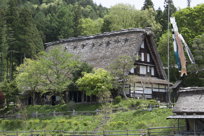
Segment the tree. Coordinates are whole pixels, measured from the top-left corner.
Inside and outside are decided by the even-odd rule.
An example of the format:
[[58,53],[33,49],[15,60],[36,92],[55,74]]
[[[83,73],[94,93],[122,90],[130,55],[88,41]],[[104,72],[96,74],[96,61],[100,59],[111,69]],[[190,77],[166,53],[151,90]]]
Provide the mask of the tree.
[[45,90],[53,95],[60,95],[61,97],[62,102],[64,102],[63,99],[63,93],[66,89],[67,90],[68,85],[72,82],[73,76],[72,72],[73,73],[76,69],[77,71],[78,66],[80,63],[74,56],[66,51],[62,51],[62,49],[58,48],[54,49],[52,49],[47,52],[49,53],[43,53],[40,57],[40,61],[43,66],[43,69],[44,73],[42,78],[46,79],[45,80],[45,82],[43,82],[44,90]]
[[75,59],[73,55],[70,54],[66,51],[64,51],[60,48],[55,48],[57,49],[52,49],[47,52],[42,52],[36,60],[29,60],[29,59],[23,64],[19,66],[16,80],[18,88],[22,91],[26,91],[28,90],[34,93],[36,92],[40,92],[42,94],[46,93],[50,93],[52,95],[50,96],[57,95],[61,96],[61,101],[64,102],[63,97],[63,92],[67,90],[68,85],[72,82],[73,76],[74,71],[77,70],[78,66],[81,63]]
[[195,59],[195,61],[197,65],[198,70],[204,69],[204,34],[203,34],[199,36],[198,36],[194,39],[192,47],[192,51],[194,55]]
[[188,76],[183,79],[183,86],[187,87],[192,86],[198,86],[203,87],[204,85],[204,34],[198,36],[194,39],[191,50],[195,59],[196,64],[189,64],[187,68],[188,68],[190,72],[189,72]]
[[0,82],[0,90],[3,92],[5,100],[5,104],[8,106],[10,102],[17,103],[18,101],[18,97],[20,92],[19,91],[16,84],[15,80],[11,81],[7,80],[2,81],[4,82]]
[[17,72],[19,73],[16,78],[15,80],[17,84],[18,89],[23,93],[28,92],[31,94],[32,98],[33,105],[37,104],[36,103],[36,99],[35,94],[42,91],[43,87],[42,87],[44,80],[42,77],[43,71],[43,66],[40,62],[40,61],[28,59],[25,59],[24,63],[17,67]]
[[[56,16],[52,19],[56,19],[54,20],[58,22],[55,23],[57,23],[57,27],[59,30],[58,40],[59,39],[66,38],[74,36],[74,24],[73,20],[74,18],[74,14],[72,12],[72,8],[74,7],[70,6],[62,6],[58,8],[57,11]],[[76,21],[78,20],[74,20]],[[75,22],[77,23],[79,22]]]
[[[192,8],[186,8],[178,11],[173,15],[176,17],[176,21],[180,32],[183,36],[186,41],[191,48],[192,43],[193,45],[194,38],[198,36],[203,34],[204,32],[204,25],[201,25],[204,20],[204,13],[203,15],[204,8],[204,4],[202,4]],[[195,21],[192,21],[193,20]]]
[[73,8],[74,18],[73,16],[74,26],[74,36],[76,37],[80,35],[81,33],[80,25],[80,21],[82,17],[82,13],[81,6],[79,4],[75,4]]
[[111,22],[106,16],[104,19],[104,22],[101,29],[101,32],[110,32],[111,30]]
[[159,24],[155,21],[155,17],[156,13],[153,9],[143,10],[136,10],[133,6],[129,5],[121,4],[119,4],[112,7],[111,6],[110,12],[103,18],[105,18],[105,22],[102,27],[104,29],[103,31],[107,29],[108,31],[110,27],[112,32],[113,31],[124,29],[133,28],[138,28],[151,27],[154,32],[156,32],[160,30],[160,24]]
[[8,49],[7,34],[6,15],[5,17],[6,12],[5,14],[5,8],[1,8],[0,11],[0,81],[3,81],[5,72],[6,70],[6,59],[7,53],[6,53]]
[[41,37],[40,33],[37,28],[34,22],[32,15],[32,11],[26,7],[24,8],[22,8],[19,13],[19,18],[20,18],[17,32],[18,32],[17,42],[14,49],[14,47],[13,46],[12,50],[19,51],[19,56],[17,59],[20,61],[18,62],[23,62],[20,60],[22,56],[27,56],[25,57],[31,58],[35,56],[38,53],[44,49],[43,45],[43,41]]
[[93,20],[89,18],[84,18],[86,19],[81,19],[81,27],[80,25],[81,29],[81,34],[84,35],[92,35],[96,34],[101,33],[102,23],[103,25],[103,19],[100,18],[96,20]]
[[111,72],[111,73],[114,77],[115,80],[116,88],[120,90],[122,95],[127,99],[127,97],[125,91],[125,84],[126,84],[128,80],[128,76],[129,72],[134,66],[134,59],[128,56],[119,56],[110,66],[109,68]]
[[170,8],[169,11],[170,11],[169,16],[171,17],[176,11],[176,7],[175,7],[173,2],[172,0],[168,0],[168,2],[165,1],[167,0],[165,0],[164,11],[162,12],[160,8],[155,12],[157,12],[156,16],[156,20],[160,25],[161,23],[162,28],[161,26],[162,29],[160,34],[158,36],[158,40],[159,38],[163,33],[162,32],[165,32],[167,30],[168,22],[168,7]]
[[112,83],[112,79],[113,79],[109,72],[106,71],[106,70],[99,68],[94,70],[93,73],[84,73],[83,77],[77,80],[77,82],[76,82],[79,87],[80,90],[86,92],[86,95],[95,95],[99,97],[100,98],[106,98],[110,97],[110,91],[113,87]]
[[142,10],[150,9],[150,8],[154,9],[154,5],[152,1],[150,0],[145,0],[144,4],[142,8]]
[[[160,56],[163,63],[164,67],[168,67],[167,61],[168,57],[167,59],[168,56],[167,55],[168,49],[167,51],[168,41],[168,32],[165,32],[159,39],[159,41],[157,43],[157,48]],[[179,77],[178,69],[175,68],[176,63],[174,53],[173,44],[173,40],[174,39],[170,38],[170,51],[169,49],[170,57],[170,81],[176,81],[180,78]],[[171,33],[169,36],[171,37]]]

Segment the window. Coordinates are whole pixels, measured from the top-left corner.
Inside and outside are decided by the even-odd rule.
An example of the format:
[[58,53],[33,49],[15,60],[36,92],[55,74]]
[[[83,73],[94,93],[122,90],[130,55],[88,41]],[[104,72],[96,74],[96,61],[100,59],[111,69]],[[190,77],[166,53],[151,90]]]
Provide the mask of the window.
[[142,48],[144,48],[144,42],[142,42],[141,47]]
[[150,62],[150,55],[151,54],[147,53],[147,62]]
[[133,67],[130,71],[130,73],[134,74],[134,69]]
[[144,53],[141,53],[141,61],[144,61]]
[[147,73],[151,72],[150,71],[150,66],[147,66]]
[[151,75],[154,76],[155,75],[154,68],[155,67],[151,67]]
[[140,74],[146,75],[146,66],[140,66]]

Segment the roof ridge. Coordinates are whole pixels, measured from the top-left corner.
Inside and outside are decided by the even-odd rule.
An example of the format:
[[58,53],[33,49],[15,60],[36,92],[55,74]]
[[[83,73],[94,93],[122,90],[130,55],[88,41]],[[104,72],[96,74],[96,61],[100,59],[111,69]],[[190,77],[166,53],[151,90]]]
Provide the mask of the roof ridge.
[[140,32],[148,34],[146,35],[151,35],[152,33],[151,29],[149,28],[141,29],[143,28],[131,28],[129,29],[124,29],[117,31],[106,32],[94,35],[86,36],[71,37],[66,39],[59,39],[61,40],[51,42],[45,43],[45,46],[46,48],[50,46],[62,43],[71,42],[81,40],[85,40],[98,38],[108,36],[114,35],[127,33],[132,32]]

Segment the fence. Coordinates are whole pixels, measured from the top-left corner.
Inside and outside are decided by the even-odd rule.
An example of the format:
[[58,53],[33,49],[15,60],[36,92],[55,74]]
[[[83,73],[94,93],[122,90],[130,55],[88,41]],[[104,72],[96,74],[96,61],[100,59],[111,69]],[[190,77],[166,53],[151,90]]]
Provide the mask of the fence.
[[67,116],[82,115],[96,115],[100,113],[100,111],[77,111],[73,110],[73,111],[60,112],[52,111],[54,112],[44,113],[34,112],[29,114],[25,113],[21,113],[6,115],[1,115],[0,118],[5,119],[23,119],[36,118],[40,118],[60,116]]
[[123,130],[105,131],[71,131],[57,130],[49,131],[45,130],[35,131],[0,131],[0,135],[7,136],[132,136],[130,135],[139,136],[173,136],[176,134],[182,134],[178,132],[178,128],[176,127],[155,127],[157,128],[153,128],[134,130]]
[[[0,118],[5,119],[21,119],[38,118],[43,118],[59,116],[67,116],[84,115],[92,115],[103,114],[109,112],[116,113],[114,112],[122,111],[124,112],[130,110],[137,110],[133,108],[128,109],[122,108],[114,108],[112,109],[111,109],[107,111],[103,110],[87,111],[75,111],[75,110],[63,112],[58,112],[54,111],[49,113],[44,113],[34,112],[29,114],[27,113],[19,113],[7,115],[0,115]],[[156,107],[143,107],[142,109],[138,109],[141,110],[152,111],[153,109],[158,108],[158,106]]]

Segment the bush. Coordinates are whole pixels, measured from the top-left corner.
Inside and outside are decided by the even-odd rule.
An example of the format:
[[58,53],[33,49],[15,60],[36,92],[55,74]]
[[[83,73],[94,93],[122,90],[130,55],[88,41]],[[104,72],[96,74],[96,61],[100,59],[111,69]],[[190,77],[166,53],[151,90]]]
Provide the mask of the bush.
[[75,102],[74,101],[70,101],[68,104],[69,108],[69,110],[74,110],[76,106]]
[[114,100],[114,104],[117,104],[121,102],[122,101],[122,97],[120,96],[116,96]]

